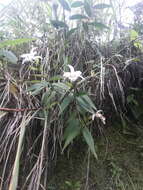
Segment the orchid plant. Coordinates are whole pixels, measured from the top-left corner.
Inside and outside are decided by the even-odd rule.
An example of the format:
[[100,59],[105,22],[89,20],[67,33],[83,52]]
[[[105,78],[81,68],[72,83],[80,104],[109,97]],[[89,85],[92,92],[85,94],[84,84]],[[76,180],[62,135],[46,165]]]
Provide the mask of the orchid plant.
[[[69,67],[70,71],[71,72],[64,72],[63,77],[66,78],[67,78],[72,82],[76,81],[78,78],[84,79],[82,76],[82,72],[80,71],[75,71],[73,66],[69,65],[66,65]],[[103,110],[97,110],[96,112],[92,113],[92,120],[95,120],[95,117],[100,119],[104,125],[106,122],[105,123],[106,118],[103,116],[102,111]]]

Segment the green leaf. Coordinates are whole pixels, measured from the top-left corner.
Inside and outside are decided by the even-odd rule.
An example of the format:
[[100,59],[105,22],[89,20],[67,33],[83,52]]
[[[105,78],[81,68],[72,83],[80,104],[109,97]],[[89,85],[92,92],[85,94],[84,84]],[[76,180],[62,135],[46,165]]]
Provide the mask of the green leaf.
[[133,103],[137,106],[139,106],[138,102],[136,100],[134,95],[132,94],[130,95],[128,95],[127,98],[127,102],[128,104]]
[[89,27],[87,22],[83,22],[82,25],[85,32],[88,32],[89,28]]
[[91,7],[87,0],[84,0],[84,8],[86,13],[90,18],[92,16],[92,12]]
[[57,81],[61,79],[63,79],[63,77],[59,75],[52,77],[48,80],[51,81]]
[[81,97],[76,97],[77,104],[79,107],[84,109],[84,110],[93,114],[94,113],[93,110],[88,106],[90,105],[87,105]]
[[136,39],[136,37],[137,39],[139,35],[137,31],[133,30],[131,30],[130,33],[130,37],[131,41]]
[[70,16],[70,18],[68,19],[73,20],[84,19],[88,19],[88,17],[84,15],[78,14],[77,14]]
[[136,41],[138,42],[134,42],[134,46],[142,50],[143,48],[142,42],[140,41]]
[[68,25],[62,21],[54,20],[52,20],[50,21],[53,26],[57,29],[60,27],[63,28],[68,28]]
[[73,96],[70,95],[65,98],[64,99],[60,105],[60,113],[62,113],[69,105],[73,100]]
[[98,22],[90,22],[92,23],[88,23],[88,24],[93,26],[99,29],[109,29],[109,27],[102,23]]
[[63,8],[68,11],[71,11],[71,9],[68,2],[65,0],[59,0],[60,3]]
[[94,109],[95,111],[96,109],[96,108],[94,104],[91,99],[90,99],[88,95],[84,94],[86,95],[83,95],[82,97],[85,101],[86,102],[90,105],[90,107]]
[[63,152],[68,145],[72,142],[74,138],[80,134],[80,131],[81,129],[79,120],[77,119],[73,116],[68,120],[68,126],[65,131],[64,136],[65,143],[62,151]]
[[38,83],[33,85],[27,89],[27,92],[31,91],[32,93],[32,95],[36,95],[40,93],[41,90],[47,87],[48,87],[49,83],[45,81],[40,82],[42,83]]
[[74,35],[74,32],[79,28],[75,27],[77,28],[73,28],[67,32],[67,38],[69,38],[73,33]]
[[97,4],[92,8],[99,9],[110,8],[111,6],[111,5],[103,3],[99,4]]
[[93,114],[95,112],[93,111],[97,109],[96,108],[90,98],[86,95],[81,95],[83,96],[77,96],[76,99],[78,106],[82,107],[82,108],[86,111]]
[[10,51],[6,50],[0,50],[0,59],[1,59],[8,62],[15,64],[17,63],[18,59],[14,53]]
[[88,112],[93,114],[94,112],[90,106],[89,108],[89,106],[81,97],[77,97],[79,98],[76,98],[78,106],[82,107],[84,110]]
[[29,69],[32,71],[38,71],[38,68],[33,66],[29,66]]
[[73,185],[72,182],[69,181],[65,181],[65,183],[68,187],[72,188]]
[[137,41],[134,42],[134,46],[142,50],[143,48],[142,42],[139,40],[136,40],[137,39],[139,36],[138,32],[134,30],[131,30],[130,33],[130,37],[131,41],[134,41],[135,40]]
[[83,136],[91,151],[95,157],[97,159],[98,159],[97,154],[95,150],[95,147],[93,138],[88,128],[86,127],[85,126],[82,130],[82,132]]
[[51,103],[52,105],[52,101],[55,97],[56,93],[55,91],[49,91],[43,94],[41,102],[43,106],[44,105],[46,107],[50,107]]
[[72,8],[75,8],[83,6],[85,4],[81,1],[74,1],[71,5]]
[[56,83],[51,84],[54,85],[52,86],[60,90],[62,90],[66,91],[70,89],[70,87],[64,83],[60,82]]
[[37,39],[35,39],[31,38],[33,39],[29,38],[19,38],[21,39],[9,40],[8,40],[0,42],[0,48],[4,48],[9,46],[10,47],[18,45],[29,42],[35,40]]

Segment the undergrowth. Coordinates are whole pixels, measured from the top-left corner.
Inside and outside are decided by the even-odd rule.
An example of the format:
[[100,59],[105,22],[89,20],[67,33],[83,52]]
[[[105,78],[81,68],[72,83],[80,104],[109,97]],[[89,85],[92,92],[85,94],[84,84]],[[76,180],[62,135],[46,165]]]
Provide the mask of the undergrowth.
[[[47,189],[49,184],[49,179],[52,175],[51,172],[60,153],[63,154],[71,148],[75,141],[79,141],[80,143],[87,144],[88,159],[85,186],[87,190],[89,185],[88,176],[90,172],[88,167],[90,163],[90,154],[92,154],[95,160],[99,160],[99,154],[95,145],[95,138],[100,135],[105,137],[105,131],[112,123],[116,119],[123,124],[123,133],[128,133],[128,125],[141,129],[142,105],[141,107],[143,69],[142,60],[142,45],[141,24],[136,20],[136,26],[138,26],[138,30],[133,27],[129,29],[127,35],[123,35],[121,31],[119,39],[109,40],[113,36],[113,32],[108,25],[109,24],[105,17],[109,11],[111,17],[115,12],[112,0],[110,4],[102,3],[97,4],[91,1],[84,0],[75,2],[63,0],[57,2],[49,3],[37,1],[37,7],[32,9],[38,12],[40,20],[29,24],[29,34],[24,26],[25,19],[21,20],[27,12],[25,8],[16,20],[14,13],[8,12],[15,21],[15,26],[11,25],[11,20],[6,20],[10,25],[6,25],[13,29],[13,34],[4,35],[0,44],[0,108],[0,161],[1,165],[0,172],[0,189],[7,189],[11,190],[22,189],[36,190],[43,189]],[[120,179],[120,169],[113,161],[110,164],[112,175],[116,178],[118,183]],[[79,189],[81,185],[79,181],[75,182],[65,181],[65,185],[70,189]],[[73,8],[78,8],[80,14],[75,14]],[[97,17],[92,10],[96,10],[100,14]],[[31,18],[33,12],[28,11]],[[21,23],[20,29],[18,26],[19,20]],[[74,28],[69,24],[73,22]],[[40,26],[43,21],[46,24]],[[35,36],[40,33],[41,37]],[[105,35],[108,41],[104,40]],[[18,10],[20,10],[16,7],[12,7]],[[26,36],[23,34],[24,29]],[[103,13],[104,17],[100,17]]]

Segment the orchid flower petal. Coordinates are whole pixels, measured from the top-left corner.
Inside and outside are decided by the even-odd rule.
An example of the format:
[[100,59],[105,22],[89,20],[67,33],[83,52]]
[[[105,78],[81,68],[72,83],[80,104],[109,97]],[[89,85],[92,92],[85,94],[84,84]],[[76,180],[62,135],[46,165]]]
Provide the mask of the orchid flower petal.
[[37,51],[37,47],[33,47],[30,52],[30,54],[36,55],[37,54],[36,49]]
[[76,72],[74,70],[74,67],[70,65],[66,65],[70,68],[70,72],[72,73]]

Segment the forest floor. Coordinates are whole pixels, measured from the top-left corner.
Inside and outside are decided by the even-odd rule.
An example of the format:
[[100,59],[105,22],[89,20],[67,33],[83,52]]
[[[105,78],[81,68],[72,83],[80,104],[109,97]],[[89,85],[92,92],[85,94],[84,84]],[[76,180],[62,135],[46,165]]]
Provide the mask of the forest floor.
[[106,138],[102,136],[97,137],[96,141],[98,160],[97,160],[91,155],[87,154],[87,146],[83,143],[79,144],[78,141],[72,145],[71,149],[63,155],[60,156],[57,162],[53,177],[50,181],[49,190],[83,190],[143,190],[143,133],[143,129],[141,129],[136,133],[124,131],[124,135],[120,127],[118,128],[113,126],[105,130],[105,134]]

